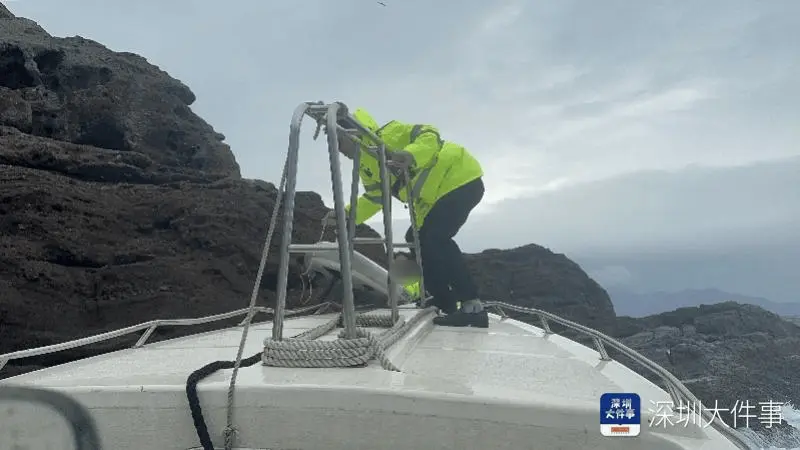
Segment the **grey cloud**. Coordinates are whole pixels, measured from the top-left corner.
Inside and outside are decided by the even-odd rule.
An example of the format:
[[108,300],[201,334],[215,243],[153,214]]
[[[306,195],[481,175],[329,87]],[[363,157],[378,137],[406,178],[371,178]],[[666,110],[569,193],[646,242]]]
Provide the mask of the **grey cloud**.
[[763,296],[776,301],[800,301],[800,279],[797,275],[800,260],[800,156],[740,167],[710,168],[695,167],[673,172],[643,172],[576,186],[526,199],[513,199],[496,205],[490,210],[472,217],[458,238],[465,251],[477,251],[486,247],[512,247],[532,242],[547,246],[576,260],[604,287],[622,287],[642,291],[718,288],[747,295]]
[[740,167],[705,168],[697,167],[670,172],[641,172],[595,182],[581,184],[527,198],[510,199],[494,205],[490,211],[472,219],[462,239],[493,247],[507,247],[533,242],[572,252],[622,252],[725,248],[745,248],[751,244],[757,245],[800,241],[800,156]]
[[[797,276],[797,268],[800,264],[800,244],[750,246],[745,252],[732,249],[721,249],[714,251],[634,252],[627,253],[586,255],[579,253],[568,254],[592,275],[599,275],[598,281],[606,288],[645,292],[654,292],[658,291],[673,292],[685,289],[699,289],[714,288],[745,295],[761,297],[780,302],[800,302],[800,280]],[[609,277],[607,273],[624,270],[631,274],[627,279]],[[671,309],[669,305],[663,305],[665,310]]]

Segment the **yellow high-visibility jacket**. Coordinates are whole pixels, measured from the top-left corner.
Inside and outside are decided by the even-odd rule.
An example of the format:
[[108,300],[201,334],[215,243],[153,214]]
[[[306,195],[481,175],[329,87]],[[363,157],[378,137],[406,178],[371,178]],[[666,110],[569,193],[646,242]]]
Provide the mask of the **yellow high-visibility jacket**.
[[[364,109],[358,108],[353,115],[360,123],[372,131],[382,139],[389,150],[404,150],[413,156],[414,162],[410,169],[412,195],[415,199],[415,223],[418,228],[422,227],[425,219],[433,206],[440,198],[457,188],[482,176],[483,172],[481,165],[463,146],[447,141],[442,140],[436,128],[426,124],[410,124],[393,120],[380,127],[372,117]],[[367,153],[363,151],[360,158],[360,178],[365,191],[358,199],[356,210],[356,224],[360,224],[371,218],[382,209],[381,196],[380,169],[378,160]],[[393,175],[389,175],[393,196],[404,203],[408,203],[406,186]],[[369,143],[368,138],[362,138],[363,143]]]
[[[393,120],[380,127],[374,119],[366,110],[359,108],[353,113],[353,117],[383,140],[389,150],[404,150],[413,156],[414,162],[410,169],[410,183],[414,200],[415,223],[418,229],[422,227],[427,216],[436,201],[455,189],[482,176],[483,172],[481,165],[463,146],[442,139],[435,127],[425,124],[410,124]],[[380,171],[378,159],[363,151],[360,157],[360,179],[365,191],[358,199],[356,209],[356,224],[360,224],[371,218],[382,209]],[[408,203],[406,184],[390,173],[390,184],[393,196],[404,203]],[[419,296],[418,282],[406,286],[407,291],[415,297]],[[370,145],[369,138],[362,138],[362,145]]]

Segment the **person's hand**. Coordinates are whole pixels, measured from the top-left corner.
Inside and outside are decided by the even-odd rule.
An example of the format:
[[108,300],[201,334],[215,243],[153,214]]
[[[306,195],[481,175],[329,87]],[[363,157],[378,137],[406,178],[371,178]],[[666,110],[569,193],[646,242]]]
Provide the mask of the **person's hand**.
[[409,153],[401,150],[402,151],[394,151],[390,152],[387,156],[387,166],[397,175],[398,173],[402,174],[414,164],[414,160],[413,156]]

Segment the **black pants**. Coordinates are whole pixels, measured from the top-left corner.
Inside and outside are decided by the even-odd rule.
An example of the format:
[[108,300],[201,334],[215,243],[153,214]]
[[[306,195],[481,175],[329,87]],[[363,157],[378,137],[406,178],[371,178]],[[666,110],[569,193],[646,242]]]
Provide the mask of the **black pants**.
[[[482,200],[484,193],[483,179],[479,178],[450,192],[437,201],[432,208],[419,231],[419,235],[422,258],[422,266],[425,289],[433,298],[432,303],[448,313],[455,311],[457,302],[478,298],[478,290],[471,276],[459,247],[453,238],[464,224],[473,208]],[[413,242],[413,229],[409,228],[405,237],[407,243]]]

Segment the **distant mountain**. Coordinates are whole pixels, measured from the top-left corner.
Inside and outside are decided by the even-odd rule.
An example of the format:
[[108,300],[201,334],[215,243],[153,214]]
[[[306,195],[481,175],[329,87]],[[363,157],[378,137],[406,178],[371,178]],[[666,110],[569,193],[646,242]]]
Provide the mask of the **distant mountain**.
[[657,291],[659,292],[637,293],[618,288],[610,288],[606,290],[611,298],[617,315],[622,316],[641,317],[673,310],[677,308],[698,306],[702,304],[708,305],[731,301],[739,303],[756,305],[781,316],[800,316],[800,303],[784,303],[771,301],[767,299],[722,291],[717,289],[690,289],[673,292]]

